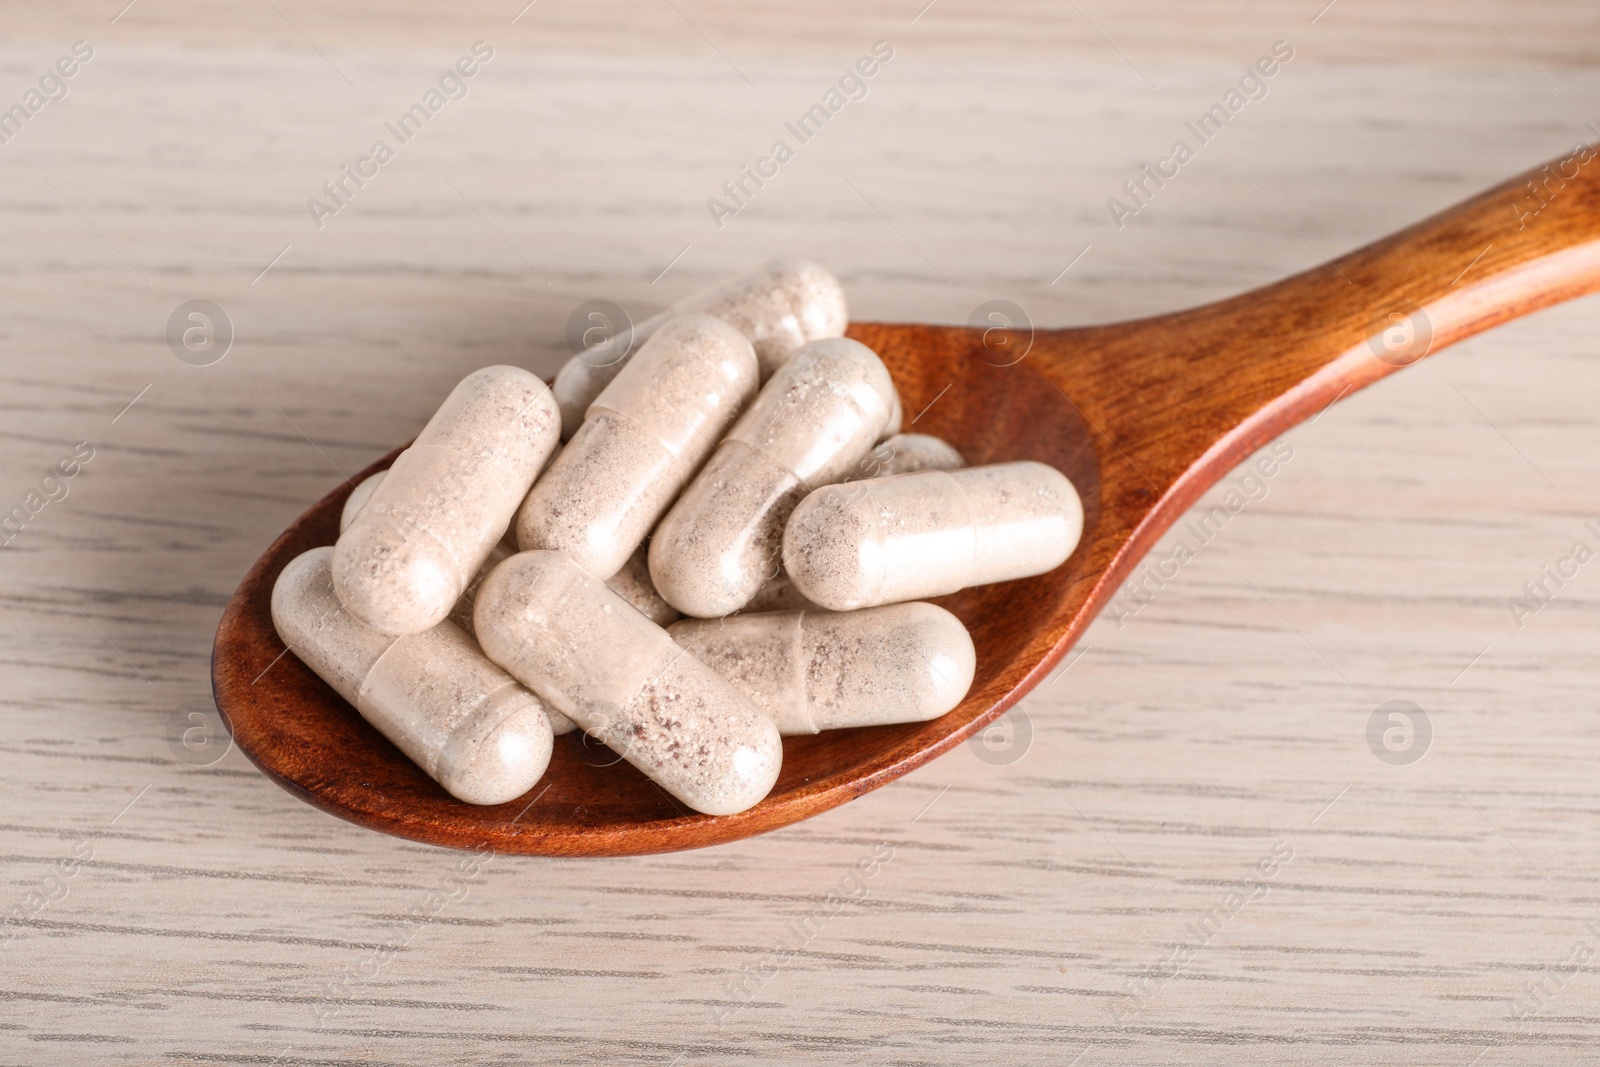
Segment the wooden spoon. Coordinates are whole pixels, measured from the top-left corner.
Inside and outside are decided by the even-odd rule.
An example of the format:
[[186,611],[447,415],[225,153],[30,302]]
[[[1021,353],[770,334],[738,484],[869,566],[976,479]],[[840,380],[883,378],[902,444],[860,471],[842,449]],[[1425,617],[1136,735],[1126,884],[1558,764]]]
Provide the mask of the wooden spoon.
[[[1087,328],[1027,331],[858,323],[848,333],[883,355],[917,427],[952,441],[973,464],[1034,458],[1062,469],[1080,490],[1086,511],[1082,543],[1067,564],[1041,577],[965,591],[940,601],[968,625],[977,648],[977,679],[962,706],[935,721],[786,738],[782,775],[768,799],[739,816],[711,817],[688,813],[636,770],[579,733],[559,738],[547,775],[527,796],[499,807],[477,807],[455,801],[394,748],[281,644],[269,616],[270,589],[285,563],[311,547],[333,543],[349,482],[321,499],[282,534],[248,573],[223,614],[212,655],[215,698],[239,746],[268,776],[299,797],[353,822],[398,836],[448,846],[545,855],[628,855],[686,849],[732,841],[799,821],[880,787],[973,736],[1048,676],[1141,557],[1202,492],[1260,446],[1354,390],[1485,328],[1600,288],[1600,159],[1588,147],[1335,261],[1229,300],[1154,318]],[[362,474],[388,467],[398,449]]]

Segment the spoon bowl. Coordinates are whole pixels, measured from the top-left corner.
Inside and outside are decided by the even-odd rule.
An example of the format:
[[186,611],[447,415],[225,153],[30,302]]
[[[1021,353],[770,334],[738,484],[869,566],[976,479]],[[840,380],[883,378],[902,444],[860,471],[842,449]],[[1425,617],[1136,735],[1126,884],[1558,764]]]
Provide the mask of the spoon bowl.
[[273,780],[317,807],[373,829],[433,844],[510,853],[601,856],[667,852],[733,841],[799,821],[885,784],[974,735],[1047,678],[1141,557],[1201,493],[1259,447],[1357,389],[1492,325],[1600,288],[1600,159],[1587,147],[1365,248],[1262,289],[1186,311],[1105,326],[1037,331],[1008,322],[989,328],[857,323],[847,333],[880,353],[901,392],[909,430],[943,436],[974,465],[1024,459],[1052,464],[1072,480],[1084,502],[1083,540],[1067,564],[1038,577],[961,591],[938,600],[970,630],[978,656],[975,681],[960,707],[932,721],[785,738],[783,770],[769,797],[743,814],[715,817],[689,812],[615,754],[578,731],[558,738],[547,774],[528,794],[508,804],[478,807],[455,801],[285,648],[272,626],[269,595],[279,572],[297,554],[336,541],[340,509],[356,481],[391,464],[400,448],[324,497],[285,530],[251,569],[223,613],[212,657],[216,702],[240,749]]

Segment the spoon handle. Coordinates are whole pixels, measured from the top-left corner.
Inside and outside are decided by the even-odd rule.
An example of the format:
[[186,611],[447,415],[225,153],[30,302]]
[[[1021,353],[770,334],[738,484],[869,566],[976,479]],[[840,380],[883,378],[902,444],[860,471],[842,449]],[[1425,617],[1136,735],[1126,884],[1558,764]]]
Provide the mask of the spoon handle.
[[1577,146],[1559,158],[1383,239],[1287,279],[1216,303],[1134,322],[1041,333],[1033,359],[1071,399],[1074,380],[1116,380],[1117,392],[1084,405],[1083,412],[1139,470],[1150,501],[1161,497],[1160,512],[1169,518],[1250,453],[1345,395],[1464,338],[1519,316],[1600,289],[1600,146]]

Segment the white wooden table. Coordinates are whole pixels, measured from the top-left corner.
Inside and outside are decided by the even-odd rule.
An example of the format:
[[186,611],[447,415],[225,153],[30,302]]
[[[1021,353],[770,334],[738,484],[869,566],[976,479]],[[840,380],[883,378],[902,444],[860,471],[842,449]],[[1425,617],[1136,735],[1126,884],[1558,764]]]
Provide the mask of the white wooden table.
[[[1599,617],[1600,563],[1587,563],[1536,613],[1517,620],[1508,603],[1582,541],[1600,550],[1599,304],[1591,298],[1497,330],[1350,398],[1285,438],[1293,456],[1150,604],[1095,624],[1068,671],[1013,712],[1010,749],[962,749],[891,786],[806,824],[730,847],[653,858],[582,862],[496,858],[440,903],[461,856],[363,831],[299,804],[232,751],[208,767],[178,758],[182,708],[207,697],[210,641],[222,604],[262,547],[316,496],[414,432],[457,377],[491,361],[555,369],[570,311],[590,297],[617,300],[637,316],[780,251],[819,258],[846,280],[856,318],[961,322],[984,299],[1012,299],[1041,327],[1128,317],[1213,299],[1320,262],[1562,152],[1600,121],[1600,11],[1591,3],[1482,0],[1147,3],[726,4],[705,0],[398,5],[100,0],[4,9],[0,109],[11,106],[81,39],[94,54],[1,148],[0,505],[29,511],[1,558],[0,1063],[577,1063],[1542,1064],[1591,1061],[1600,1030]],[[1295,58],[1123,229],[1105,203],[1281,39]],[[895,57],[720,230],[704,205],[881,39]],[[480,39],[494,56],[318,230],[305,206]],[[163,337],[173,309],[196,298],[222,306],[236,338],[210,366],[180,362]],[[1367,740],[1373,711],[1395,699],[1424,709],[1432,735],[1419,762],[1384,762]],[[799,943],[792,930],[859,860],[878,857],[867,892]],[[82,442],[93,458],[40,485]]]

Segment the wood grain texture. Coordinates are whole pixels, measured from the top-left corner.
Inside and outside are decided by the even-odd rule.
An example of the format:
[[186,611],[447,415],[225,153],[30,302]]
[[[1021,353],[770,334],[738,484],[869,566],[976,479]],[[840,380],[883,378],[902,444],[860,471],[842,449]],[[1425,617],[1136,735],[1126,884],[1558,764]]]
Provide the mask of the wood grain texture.
[[[1596,573],[1588,562],[1519,628],[1507,604],[1586,539],[1599,485],[1593,297],[1499,328],[1355,394],[1283,437],[1273,473],[1225,477],[1154,549],[1060,669],[1010,714],[1012,746],[963,747],[865,798],[762,838],[695,852],[605,861],[472,856],[396,841],[319,813],[269,782],[236,752],[205,768],[174,755],[175,712],[206,694],[210,641],[225,602],[254,559],[311,501],[412,435],[463,372],[505,359],[553,372],[570,311],[584,298],[616,299],[638,317],[781,248],[835,266],[861,320],[960,323],[985,299],[1012,299],[1042,328],[1137,318],[1217,300],[1320,264],[1564,151],[1596,120],[1592,5],[1338,2],[1312,24],[1318,5],[1077,6],[1048,13],[942,0],[924,13],[869,5],[830,19],[803,10],[703,6],[633,7],[601,19],[543,0],[524,14],[473,7],[416,24],[283,3],[256,9],[189,10],[142,0],[130,10],[9,8],[0,68],[15,99],[77,38],[98,50],[70,89],[0,150],[5,298],[0,485],[17,502],[80,440],[96,455],[5,549],[0,748],[6,940],[0,982],[0,1063],[1072,1063],[1581,1064],[1600,1037],[1593,970],[1570,963],[1597,916]],[[480,36],[498,48],[485,74],[320,232],[304,202]],[[747,208],[717,231],[703,204],[878,37],[895,41],[897,59]],[[1297,58],[1123,230],[1110,225],[1104,204],[1280,38]],[[161,336],[172,309],[198,296],[223,304],[239,334],[228,357],[204,369],[176,361]],[[1434,737],[1419,763],[1383,764],[1366,741],[1372,711],[1397,698],[1426,708]],[[1166,963],[1279,841],[1294,855],[1180,967]],[[1178,566],[1161,566],[1214,506],[1230,516]]]

